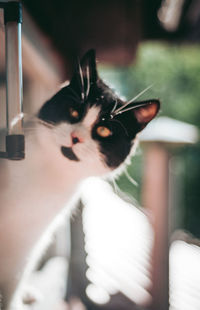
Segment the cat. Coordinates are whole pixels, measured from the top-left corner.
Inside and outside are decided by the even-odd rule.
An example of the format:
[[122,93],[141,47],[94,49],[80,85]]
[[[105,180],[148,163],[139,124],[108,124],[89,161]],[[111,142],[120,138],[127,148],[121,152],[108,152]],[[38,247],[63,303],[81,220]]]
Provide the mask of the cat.
[[69,215],[72,208],[74,195],[80,183],[89,176],[108,176],[123,166],[125,161],[130,155],[136,140],[136,135],[157,115],[160,105],[159,100],[155,99],[138,102],[134,102],[137,97],[127,102],[122,101],[103,81],[98,74],[96,66],[95,50],[90,50],[83,57],[80,63],[78,62],[69,85],[64,87],[42,106],[35,118],[25,126],[25,136],[26,142],[25,159],[20,161],[13,161],[4,159],[0,160],[0,288],[2,299],[3,309],[24,309],[18,298],[20,289],[27,276],[41,254],[44,244],[45,236],[50,235],[55,228],[60,218],[64,216],[63,212]]

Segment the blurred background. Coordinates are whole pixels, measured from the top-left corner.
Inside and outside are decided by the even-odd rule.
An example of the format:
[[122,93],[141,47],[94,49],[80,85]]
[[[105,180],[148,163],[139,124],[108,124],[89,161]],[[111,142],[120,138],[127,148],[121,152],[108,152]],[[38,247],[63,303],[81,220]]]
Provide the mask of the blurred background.
[[[140,98],[158,98],[162,101],[161,111],[158,118],[141,136],[138,149],[123,173],[108,185],[98,180],[89,181],[83,188],[78,212],[72,217],[55,237],[55,242],[50,248],[41,266],[50,258],[58,255],[66,258],[67,271],[63,271],[66,288],[64,295],[70,309],[120,309],[188,309],[199,310],[200,289],[197,263],[200,258],[199,246],[200,230],[200,193],[199,189],[200,175],[200,145],[198,137],[200,114],[200,2],[196,0],[137,0],[97,1],[85,0],[29,1],[23,0],[23,13],[22,39],[24,92],[23,109],[26,114],[36,113],[42,103],[54,93],[65,80],[70,78],[77,56],[81,57],[88,48],[95,48],[101,77],[121,96],[130,99],[147,87],[153,84],[152,88]],[[4,32],[3,15],[1,11],[0,36],[0,92],[1,102],[0,127],[5,129],[5,73]],[[33,309],[51,309],[50,305],[41,307],[32,305]],[[98,193],[99,200],[92,196],[92,192]]]

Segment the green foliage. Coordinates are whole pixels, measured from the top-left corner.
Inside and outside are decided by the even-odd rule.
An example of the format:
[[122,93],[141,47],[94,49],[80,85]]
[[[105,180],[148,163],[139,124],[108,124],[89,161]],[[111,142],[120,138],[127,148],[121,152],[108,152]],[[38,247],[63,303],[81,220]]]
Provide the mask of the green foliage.
[[142,44],[138,52],[137,62],[126,68],[103,68],[102,74],[106,80],[111,81],[120,92],[124,96],[129,99],[134,96],[149,85],[153,84],[153,87],[141,98],[159,98],[162,103],[162,114],[199,126],[200,104],[200,75],[199,46],[192,47],[190,46],[175,46],[163,44],[151,44]]

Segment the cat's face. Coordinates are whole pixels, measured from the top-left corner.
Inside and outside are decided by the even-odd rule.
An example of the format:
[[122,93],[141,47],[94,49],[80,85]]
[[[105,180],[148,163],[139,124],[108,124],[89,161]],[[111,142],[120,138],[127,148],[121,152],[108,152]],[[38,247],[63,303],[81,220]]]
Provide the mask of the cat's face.
[[[150,100],[143,102],[131,104],[126,107],[127,111],[118,111],[125,103],[114,94],[110,89],[98,76],[96,69],[95,53],[92,49],[83,58],[69,85],[60,90],[57,94],[44,104],[38,115],[39,119],[50,125],[49,129],[55,137],[55,142],[59,151],[66,160],[76,163],[78,165],[86,165],[90,173],[99,174],[107,172],[116,168],[123,163],[129,154],[133,145],[137,133],[142,130],[157,113],[159,109],[159,100]],[[138,108],[129,109],[137,104]]]

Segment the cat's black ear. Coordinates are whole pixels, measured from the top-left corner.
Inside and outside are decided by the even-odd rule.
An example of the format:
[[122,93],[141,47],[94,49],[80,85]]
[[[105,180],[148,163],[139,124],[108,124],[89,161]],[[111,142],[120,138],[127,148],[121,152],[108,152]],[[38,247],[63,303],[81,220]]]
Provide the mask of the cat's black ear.
[[160,104],[159,100],[153,99],[152,100],[142,101],[144,102],[135,103],[138,107],[132,110],[139,126],[139,130],[142,130],[157,114],[160,108]]
[[96,61],[95,50],[91,49],[85,54],[81,60],[77,59],[75,70],[74,74],[71,80],[70,85],[80,96],[83,101],[88,97],[91,86],[97,82],[98,76],[96,66]]
[[96,54],[94,49],[90,49],[90,50],[86,52],[86,53],[81,60],[80,64],[79,73],[80,74],[81,74],[80,70],[81,70],[84,78],[90,80],[90,83],[94,83],[97,81],[98,77],[96,65]]

